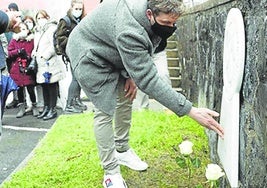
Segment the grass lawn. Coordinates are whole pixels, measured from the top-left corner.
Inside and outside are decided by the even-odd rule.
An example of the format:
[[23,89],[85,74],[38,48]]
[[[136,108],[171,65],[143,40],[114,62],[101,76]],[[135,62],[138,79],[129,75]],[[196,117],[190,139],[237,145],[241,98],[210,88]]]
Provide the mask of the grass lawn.
[[[123,166],[121,168],[122,174],[129,188],[168,188],[187,187],[191,188],[200,185],[205,187],[205,167],[210,162],[209,155],[208,141],[203,128],[187,117],[179,118],[173,114],[168,114],[160,112],[144,111],[140,112],[134,112],[133,115],[130,144],[138,155],[149,164],[148,170],[143,172],[136,172]],[[53,127],[41,141],[40,145],[35,149],[34,154],[25,167],[15,173],[10,181],[5,183],[2,187],[19,188],[98,188],[102,187],[103,173],[98,156],[93,130],[93,113],[85,113],[76,115],[63,115],[59,117]],[[178,145],[185,139],[189,140],[194,144],[192,156],[201,158],[201,168],[193,169],[191,182],[188,181],[187,170],[179,167],[175,160],[179,153]]]

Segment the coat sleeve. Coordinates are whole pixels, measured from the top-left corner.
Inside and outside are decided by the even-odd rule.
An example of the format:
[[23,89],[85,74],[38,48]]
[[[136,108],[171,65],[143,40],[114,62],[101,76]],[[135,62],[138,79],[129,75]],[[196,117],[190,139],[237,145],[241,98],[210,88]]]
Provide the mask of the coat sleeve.
[[14,58],[18,56],[18,48],[16,46],[16,41],[17,40],[13,39],[9,42],[11,43],[8,45],[8,56],[12,58]]
[[6,30],[8,26],[9,20],[9,19],[6,13],[2,11],[0,11],[0,34],[4,33]]
[[65,51],[66,47],[68,39],[68,38],[70,31],[69,32],[70,28],[67,27],[67,23],[62,19],[61,19],[58,25],[57,32],[57,36],[58,44],[60,45],[60,49],[63,49],[65,53]]
[[124,65],[131,78],[135,81],[136,85],[144,92],[155,99],[162,104],[174,112],[179,116],[182,116],[188,114],[192,107],[192,103],[186,99],[184,95],[175,91],[170,85],[165,83],[159,76],[150,54],[149,49],[151,45],[150,40],[146,34],[145,36],[145,32],[137,34],[136,32],[128,31],[124,31],[118,35],[116,43],[118,49]]

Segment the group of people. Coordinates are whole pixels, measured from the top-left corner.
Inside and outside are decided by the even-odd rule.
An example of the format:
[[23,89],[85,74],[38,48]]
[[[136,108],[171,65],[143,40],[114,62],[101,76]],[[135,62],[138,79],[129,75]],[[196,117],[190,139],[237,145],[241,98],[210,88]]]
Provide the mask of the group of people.
[[[7,71],[10,76],[15,82],[19,86],[18,90],[13,92],[13,101],[6,106],[7,108],[18,107],[17,118],[21,118],[28,112],[32,111],[32,114],[39,119],[47,120],[52,119],[57,117],[57,112],[56,107],[60,89],[59,82],[65,78],[66,72],[66,67],[61,59],[61,55],[56,54],[54,47],[54,34],[57,29],[57,40],[59,40],[61,48],[65,51],[66,43],[67,45],[68,36],[72,29],[80,22],[84,15],[84,5],[82,0],[72,0],[70,9],[68,10],[67,15],[71,24],[71,28],[67,28],[65,20],[61,19],[59,23],[51,18],[45,10],[38,10],[34,18],[28,15],[21,15],[22,19],[18,26],[20,32],[12,34],[11,38],[6,47],[7,51]],[[77,113],[81,113],[88,108],[86,105],[82,103],[80,98],[81,94],[81,88],[73,75],[69,88],[67,103],[65,110],[66,112]],[[10,3],[8,11],[19,11],[18,6],[14,3]],[[35,72],[31,71],[29,65],[32,61],[36,61],[37,71]],[[37,108],[37,102],[44,107],[39,113],[39,108]]]
[[[136,96],[137,88],[158,101],[179,116],[187,115],[194,119],[201,125],[218,133],[219,136],[223,137],[224,133],[223,129],[213,117],[218,117],[218,113],[210,109],[193,107],[191,102],[183,95],[177,92],[159,76],[157,69],[153,61],[153,57],[156,49],[160,44],[164,46],[168,37],[171,36],[176,29],[176,21],[183,12],[184,7],[180,0],[103,0],[95,9],[82,19],[69,35],[66,47],[66,54],[69,59],[72,69],[72,73],[80,85],[83,90],[95,106],[94,113],[94,131],[100,159],[104,170],[103,187],[108,188],[126,188],[127,185],[122,176],[120,170],[120,165],[124,165],[134,170],[143,171],[147,169],[149,165],[144,161],[143,162],[129,145],[129,139],[131,123],[132,103]],[[43,53],[33,52],[37,58],[37,62],[44,62],[48,67],[54,57],[50,51]],[[49,26],[46,22],[48,17],[46,14],[38,14],[36,18],[40,25],[48,25],[42,29],[54,30],[53,25]],[[45,79],[42,75],[37,73],[37,83],[45,84]],[[50,83],[56,83],[57,79],[51,78],[55,75],[51,74]],[[46,105],[51,109],[53,107],[50,103]],[[48,71],[45,67],[40,70]],[[11,24],[9,28],[16,28]],[[56,84],[50,87],[56,88]],[[50,98],[50,92],[46,95]],[[4,14],[0,12],[0,17]]]

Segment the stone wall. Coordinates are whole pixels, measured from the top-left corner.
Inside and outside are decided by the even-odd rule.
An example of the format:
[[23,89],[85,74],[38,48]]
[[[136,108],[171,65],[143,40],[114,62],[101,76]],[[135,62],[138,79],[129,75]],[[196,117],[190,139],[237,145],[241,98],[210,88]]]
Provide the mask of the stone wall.
[[[198,106],[204,106],[220,112],[223,83],[223,44],[226,18],[228,13],[231,8],[239,8],[243,15],[245,27],[246,39],[246,52],[244,76],[241,92],[240,99],[241,104],[240,109],[240,136],[239,169],[239,187],[249,187],[253,188],[260,187],[266,187],[267,183],[267,174],[266,170],[267,166],[267,91],[267,20],[266,16],[267,10],[267,0],[209,0],[207,2],[189,9],[177,22],[178,28],[176,32],[178,43],[178,57],[182,67],[182,89],[186,96]],[[216,149],[217,137],[214,133],[207,131],[210,139],[210,148],[212,161],[217,163],[219,162]],[[227,187],[227,181],[225,178],[221,183],[222,187]]]

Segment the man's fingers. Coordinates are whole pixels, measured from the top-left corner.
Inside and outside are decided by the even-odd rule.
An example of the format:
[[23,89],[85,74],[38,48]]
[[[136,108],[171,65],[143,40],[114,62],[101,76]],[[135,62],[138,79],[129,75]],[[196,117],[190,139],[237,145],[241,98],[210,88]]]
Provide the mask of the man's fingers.
[[137,88],[135,87],[136,88],[131,87],[133,88],[129,88],[128,92],[127,90],[126,93],[125,97],[130,99],[132,101],[136,98]]
[[213,126],[210,128],[215,131],[215,133],[216,131],[218,135],[223,139],[224,138],[224,134],[223,130],[220,129],[220,128]]
[[209,124],[208,123],[208,128],[213,130],[218,133],[221,138],[225,137],[224,136],[224,131],[221,125],[216,121],[212,118],[212,122],[211,120]]
[[219,113],[215,111],[208,109],[206,109],[208,114],[214,117],[218,117],[219,115]]

